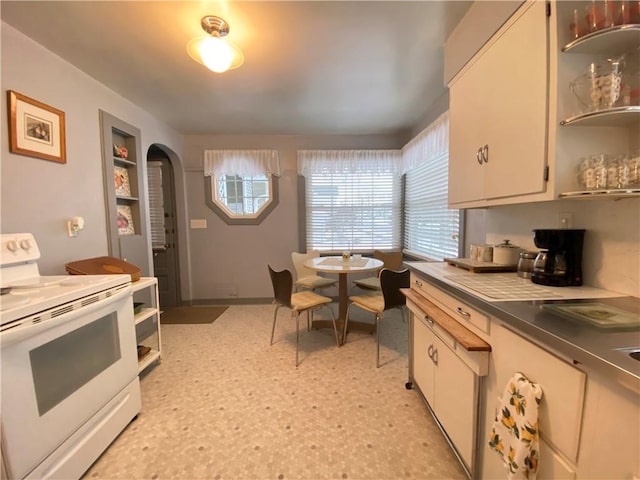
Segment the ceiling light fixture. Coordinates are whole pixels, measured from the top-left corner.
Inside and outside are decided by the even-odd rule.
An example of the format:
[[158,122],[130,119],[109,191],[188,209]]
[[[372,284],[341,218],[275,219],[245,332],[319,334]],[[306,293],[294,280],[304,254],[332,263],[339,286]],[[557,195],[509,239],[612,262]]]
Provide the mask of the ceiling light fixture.
[[206,16],[201,19],[201,25],[203,29],[210,36],[205,36],[197,37],[189,41],[187,45],[187,51],[192,58],[214,72],[221,73],[239,67],[244,61],[244,56],[241,51],[227,40],[223,38],[229,33],[229,26],[226,21],[219,17],[213,16]]

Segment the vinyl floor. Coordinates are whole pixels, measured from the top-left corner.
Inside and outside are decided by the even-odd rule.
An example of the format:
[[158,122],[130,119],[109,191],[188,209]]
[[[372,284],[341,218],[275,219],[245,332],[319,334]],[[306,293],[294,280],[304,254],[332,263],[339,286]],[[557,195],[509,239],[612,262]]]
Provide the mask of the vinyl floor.
[[[464,479],[464,473],[427,410],[417,391],[407,389],[407,327],[397,311],[388,312],[383,321],[381,333],[381,368],[375,368],[375,336],[367,333],[350,332],[346,344],[337,348],[332,329],[300,331],[300,366],[295,368],[295,324],[284,309],[279,313],[274,345],[269,345],[274,307],[270,305],[231,306],[212,324],[162,325],[162,361],[141,378],[143,410],[84,475],[85,479],[376,479]],[[355,320],[373,321],[372,315],[353,309]]]

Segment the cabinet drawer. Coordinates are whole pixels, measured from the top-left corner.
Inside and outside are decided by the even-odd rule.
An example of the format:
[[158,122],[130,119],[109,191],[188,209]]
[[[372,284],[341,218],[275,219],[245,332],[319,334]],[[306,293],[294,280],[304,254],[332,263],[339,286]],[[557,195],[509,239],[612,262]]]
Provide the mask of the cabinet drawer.
[[485,333],[489,334],[489,316],[449,295],[415,275],[412,274],[411,281],[411,287],[417,290],[428,298],[434,303],[467,326],[474,327]]

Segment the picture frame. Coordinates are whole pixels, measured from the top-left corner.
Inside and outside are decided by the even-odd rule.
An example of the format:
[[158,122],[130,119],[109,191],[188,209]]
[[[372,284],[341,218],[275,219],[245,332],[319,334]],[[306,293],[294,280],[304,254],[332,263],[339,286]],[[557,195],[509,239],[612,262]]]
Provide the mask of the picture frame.
[[135,229],[134,222],[132,214],[131,206],[127,205],[117,205],[117,226],[119,235],[131,235],[135,234]]
[[12,90],[8,90],[9,138],[9,152],[17,154],[65,164],[66,160],[65,113],[58,109],[50,106]]
[[128,169],[126,167],[118,166],[114,166],[114,182],[115,192],[116,196],[125,197],[131,197],[131,189],[130,185]]

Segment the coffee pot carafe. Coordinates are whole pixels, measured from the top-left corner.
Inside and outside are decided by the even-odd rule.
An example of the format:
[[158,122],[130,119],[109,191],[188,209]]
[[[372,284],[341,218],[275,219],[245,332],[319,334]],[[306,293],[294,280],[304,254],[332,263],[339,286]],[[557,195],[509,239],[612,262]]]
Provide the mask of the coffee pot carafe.
[[535,246],[545,249],[539,252],[534,261],[533,271],[531,275],[532,282],[539,284],[553,286],[582,286],[582,256],[583,242],[585,230],[581,229],[533,229]]

